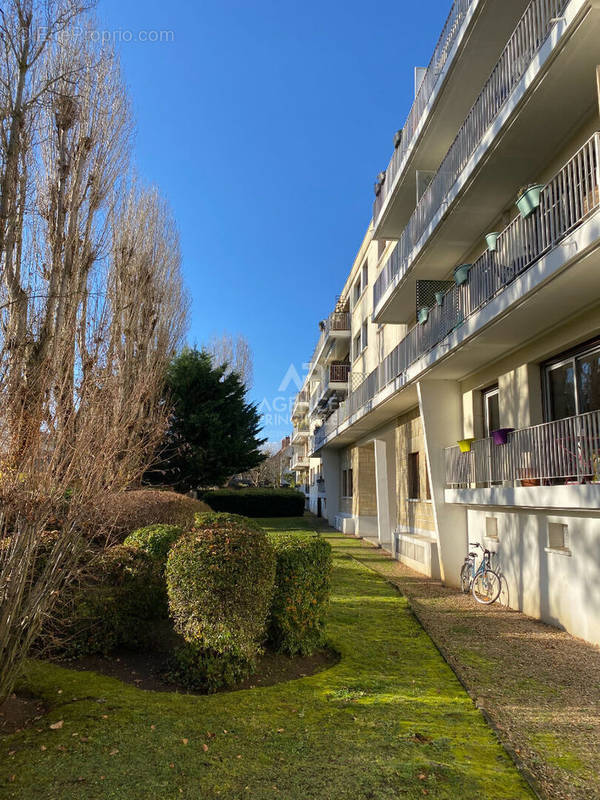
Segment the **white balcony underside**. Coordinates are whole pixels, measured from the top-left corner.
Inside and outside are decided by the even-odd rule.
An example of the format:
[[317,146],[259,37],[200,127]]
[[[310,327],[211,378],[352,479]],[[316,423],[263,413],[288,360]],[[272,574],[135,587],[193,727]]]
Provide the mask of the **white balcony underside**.
[[594,0],[590,9],[590,0],[572,0],[565,11],[567,22],[558,22],[477,147],[410,255],[407,268],[400,271],[385,291],[374,310],[373,319],[377,322],[399,323],[408,321],[415,313],[415,288],[417,279],[447,279],[453,265],[460,262],[484,236],[495,219],[513,203],[519,186],[535,180],[580,123],[596,109],[595,68],[600,59],[598,44],[600,40],[600,9]]
[[436,346],[407,368],[406,373],[390,383],[369,402],[347,420],[322,443],[338,448],[358,439],[418,404],[416,383],[426,376],[437,379],[459,380],[498,359],[598,302],[600,298],[600,209],[593,213],[560,243],[466,320],[463,324]]
[[445,503],[458,504],[474,507],[484,507],[542,509],[550,509],[592,512],[600,515],[600,485],[580,485],[519,487],[498,487],[467,489],[445,489]]
[[374,237],[392,239],[399,237],[415,206],[416,192],[416,171],[437,169],[480,90],[483,83],[491,71],[503,47],[527,5],[527,0],[505,0],[501,3],[494,3],[490,0],[481,1],[472,5],[459,37],[450,52],[444,70],[440,75],[409,149],[405,155],[400,169],[394,178],[392,186],[375,221]]

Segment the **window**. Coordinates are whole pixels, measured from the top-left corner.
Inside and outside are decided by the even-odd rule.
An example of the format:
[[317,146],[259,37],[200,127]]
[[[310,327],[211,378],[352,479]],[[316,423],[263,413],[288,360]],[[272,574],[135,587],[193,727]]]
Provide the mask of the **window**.
[[361,352],[361,333],[359,332],[354,338],[354,344],[353,348],[354,354],[354,359],[358,358]]
[[557,522],[548,522],[548,549],[554,550],[567,551],[568,549],[568,526],[565,524]]
[[365,261],[365,262],[362,267],[362,282],[361,291],[364,291],[368,285],[368,261]]
[[377,243],[377,256],[378,260],[380,259],[383,254],[385,250],[387,245],[387,241],[383,239],[379,239]]
[[353,472],[352,468],[351,468],[347,470],[347,496],[352,498],[353,494]]
[[384,329],[383,323],[378,325],[376,336],[377,338],[377,355],[379,362],[384,361],[385,346]]
[[367,346],[368,342],[368,324],[366,320],[362,323],[362,330],[361,328],[362,338],[362,347],[363,351]]
[[357,305],[356,304],[360,298],[361,294],[361,281],[360,276],[353,286],[353,305]]
[[353,473],[352,469],[346,469],[342,471],[342,497],[349,498],[353,496]]
[[486,538],[498,540],[498,519],[494,517],[486,517],[485,522],[485,534]]
[[569,354],[559,357],[545,366],[544,370],[546,409],[546,417],[549,422],[600,409],[600,344],[596,342],[585,345]]
[[493,431],[498,430],[500,426],[499,393],[498,385],[485,390],[482,394],[484,418],[484,436],[490,437]]
[[417,500],[421,498],[420,489],[419,458],[419,452],[409,453],[408,460],[408,495],[409,499]]
[[431,500],[431,488],[430,484],[429,473],[426,464],[425,473],[425,496],[426,500]]

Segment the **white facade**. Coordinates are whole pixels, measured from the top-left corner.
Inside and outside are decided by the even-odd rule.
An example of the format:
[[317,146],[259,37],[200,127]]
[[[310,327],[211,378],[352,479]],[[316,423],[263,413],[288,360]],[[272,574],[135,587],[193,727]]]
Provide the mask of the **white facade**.
[[498,3],[455,0],[428,70],[420,74],[415,101],[384,176],[378,176],[374,214],[332,316],[324,326],[307,381],[309,475],[324,476],[317,488],[309,477],[310,506],[339,528],[375,541],[411,567],[455,586],[470,541],[488,545],[504,578],[504,603],[600,644],[600,455],[600,119],[597,74],[600,61],[600,4],[594,0],[538,0]]

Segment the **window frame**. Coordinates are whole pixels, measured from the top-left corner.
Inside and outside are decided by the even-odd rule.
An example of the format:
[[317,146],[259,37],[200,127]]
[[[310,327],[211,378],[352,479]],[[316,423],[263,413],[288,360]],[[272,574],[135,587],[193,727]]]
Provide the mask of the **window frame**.
[[422,500],[421,484],[420,477],[420,455],[419,451],[415,451],[408,454],[407,473],[407,493],[409,501],[418,501]]
[[554,418],[550,381],[549,378],[550,372],[571,363],[573,367],[574,377],[575,416],[585,412],[580,411],[579,385],[577,367],[577,361],[587,355],[600,354],[600,337],[590,341],[585,342],[548,360],[541,365],[542,383],[543,413],[545,423],[564,418]]

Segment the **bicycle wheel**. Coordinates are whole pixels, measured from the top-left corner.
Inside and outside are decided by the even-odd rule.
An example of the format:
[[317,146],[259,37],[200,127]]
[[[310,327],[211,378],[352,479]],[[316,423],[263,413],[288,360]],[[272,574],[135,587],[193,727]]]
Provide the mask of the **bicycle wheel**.
[[492,570],[487,568],[477,574],[472,585],[472,593],[477,602],[484,604],[491,604],[497,600],[501,591],[501,581],[499,576]]
[[466,561],[462,566],[460,576],[460,584],[462,592],[466,594],[470,592],[470,564]]

